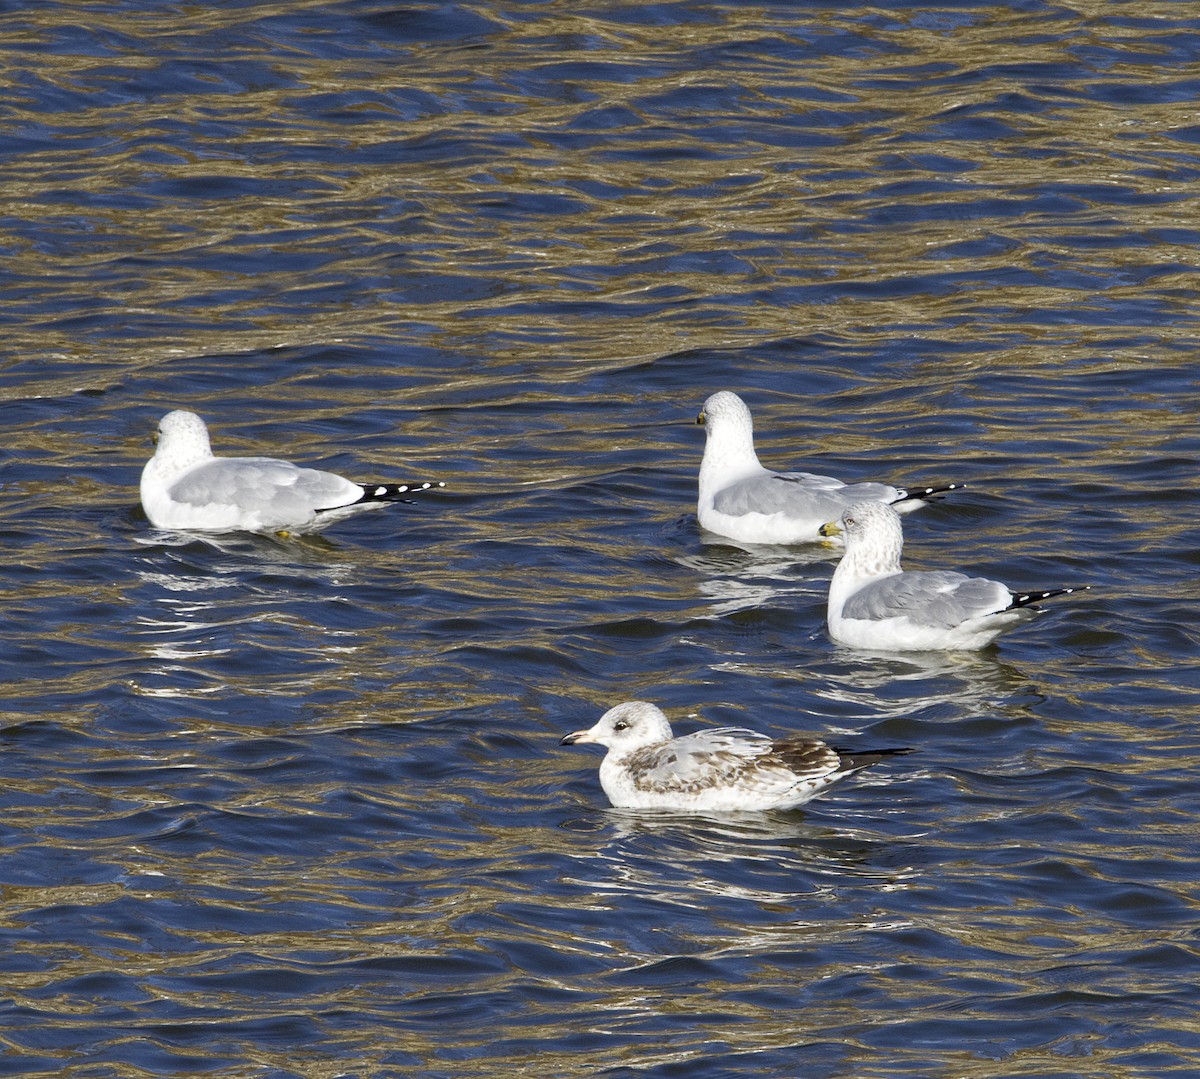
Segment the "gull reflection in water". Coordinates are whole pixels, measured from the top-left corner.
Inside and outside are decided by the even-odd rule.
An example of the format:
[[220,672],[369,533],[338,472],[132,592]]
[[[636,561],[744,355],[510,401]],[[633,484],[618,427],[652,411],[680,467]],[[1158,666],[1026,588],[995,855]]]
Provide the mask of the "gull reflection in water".
[[349,553],[333,541],[318,533],[298,535],[275,533],[226,532],[190,532],[150,529],[131,538],[138,545],[155,549],[178,550],[190,549],[198,554],[207,550],[239,560],[234,564],[244,571],[252,571],[257,563],[263,566],[279,566],[299,563],[308,566],[330,566],[330,556],[344,554],[349,565]]
[[591,823],[598,837],[594,858],[603,863],[604,891],[657,897],[667,902],[701,893],[762,903],[791,903],[801,896],[816,895],[838,888],[852,878],[857,886],[873,886],[890,891],[905,888],[919,876],[917,852],[905,856],[911,841],[868,826],[811,820],[804,809],[709,816],[657,811],[607,809]]
[[[361,576],[353,556],[322,536],[278,537],[244,533],[198,534],[155,531],[136,541],[154,549],[139,560],[140,608],[135,621],[135,635],[143,640],[145,655],[154,662],[136,679],[139,691],[150,697],[190,697],[219,693],[239,684],[253,691],[256,677],[267,676],[276,690],[283,675],[300,687],[309,687],[320,672],[361,648],[359,630],[315,625],[310,605],[338,601]],[[311,643],[299,654],[293,650],[285,657],[284,641],[298,634]]]
[[[722,539],[719,544],[708,545],[703,550],[676,557],[677,562],[701,575],[696,585],[699,593],[713,601],[713,614],[720,616],[764,605],[783,596],[802,595],[824,599],[831,571],[828,564],[840,553],[837,548],[820,544],[795,547],[741,544],[733,540]],[[809,566],[821,568],[809,571]]]
[[1000,706],[1032,691],[1032,683],[1020,669],[988,653],[939,652],[913,653],[867,653],[838,648],[832,657],[838,662],[836,678],[813,692],[839,705],[838,711],[844,713],[846,706],[877,721],[900,716],[907,716],[950,704],[957,715],[992,713]]

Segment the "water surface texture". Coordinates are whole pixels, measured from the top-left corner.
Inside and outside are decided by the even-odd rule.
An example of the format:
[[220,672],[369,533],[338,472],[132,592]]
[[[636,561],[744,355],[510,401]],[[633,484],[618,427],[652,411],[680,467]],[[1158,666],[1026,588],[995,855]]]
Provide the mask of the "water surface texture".
[[[973,1079],[1194,1076],[1200,1068],[1200,793],[1197,788],[1197,347],[1200,340],[1200,18],[1189,3],[569,3],[50,3],[5,11],[0,163],[3,612],[0,647],[0,1074],[61,1076],[746,1077]],[[982,571],[1019,587],[1093,585],[979,655],[861,655],[834,646],[824,632],[824,592],[836,555],[822,548],[745,550],[700,533],[694,515],[700,404],[714,389],[737,389],[754,409],[764,460],[859,479],[967,483],[966,491],[908,520],[908,566]],[[915,749],[795,812],[708,819],[609,810],[596,778],[597,752],[557,744],[614,702],[656,701],[684,731],[715,724]],[[341,523],[324,538],[188,537],[149,528],[136,485],[159,416],[180,406],[206,417],[219,452],[276,454],[372,480],[444,479],[446,492]]]

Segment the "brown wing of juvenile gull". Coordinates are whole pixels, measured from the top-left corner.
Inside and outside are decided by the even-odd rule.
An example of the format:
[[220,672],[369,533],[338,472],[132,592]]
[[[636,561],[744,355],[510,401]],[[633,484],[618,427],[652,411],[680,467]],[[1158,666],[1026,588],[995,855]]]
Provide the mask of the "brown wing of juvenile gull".
[[719,728],[699,732],[629,754],[622,763],[629,780],[638,790],[694,803],[698,809],[757,809],[800,805],[849,774],[907,750],[889,749],[850,754],[818,741],[787,738],[774,740],[756,732],[739,728]]

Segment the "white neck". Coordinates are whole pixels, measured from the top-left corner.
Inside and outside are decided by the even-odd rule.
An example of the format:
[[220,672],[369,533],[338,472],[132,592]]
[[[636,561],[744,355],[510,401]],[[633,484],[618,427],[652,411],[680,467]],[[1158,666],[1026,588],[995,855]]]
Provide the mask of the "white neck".
[[714,493],[738,481],[766,471],[759,461],[754,446],[752,428],[727,425],[720,433],[720,437],[708,437],[699,472],[699,485],[701,497]]
[[846,549],[831,578],[828,597],[829,612],[840,612],[846,600],[869,581],[892,576],[903,572],[901,564],[902,535],[887,544],[873,543],[860,537],[846,537]]

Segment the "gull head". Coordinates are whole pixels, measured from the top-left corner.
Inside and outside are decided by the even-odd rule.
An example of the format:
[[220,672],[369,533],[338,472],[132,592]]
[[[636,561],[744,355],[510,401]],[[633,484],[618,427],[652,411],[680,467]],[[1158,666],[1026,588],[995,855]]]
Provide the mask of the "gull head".
[[754,448],[752,419],[749,409],[738,395],[729,391],[720,391],[708,397],[698,418],[706,429],[706,442],[700,473],[701,501],[712,497],[716,491],[739,479],[760,473],[762,469]]
[[846,549],[844,558],[856,565],[873,573],[888,573],[900,570],[900,557],[903,546],[903,532],[900,517],[889,504],[878,502],[857,502],[841,513],[840,526],[829,523],[820,529],[822,536],[842,535]]
[[187,467],[212,458],[209,437],[205,422],[197,414],[183,410],[174,410],[163,416],[158,425],[156,436],[156,457],[178,468]]
[[624,753],[672,739],[672,733],[668,720],[662,711],[652,703],[637,701],[621,703],[605,712],[593,727],[565,735],[559,744],[598,743],[613,751]]
[[738,395],[729,391],[720,391],[709,396],[705,402],[697,418],[697,423],[708,427],[710,431],[728,428],[743,429],[748,433],[752,433],[752,418],[748,407]]

